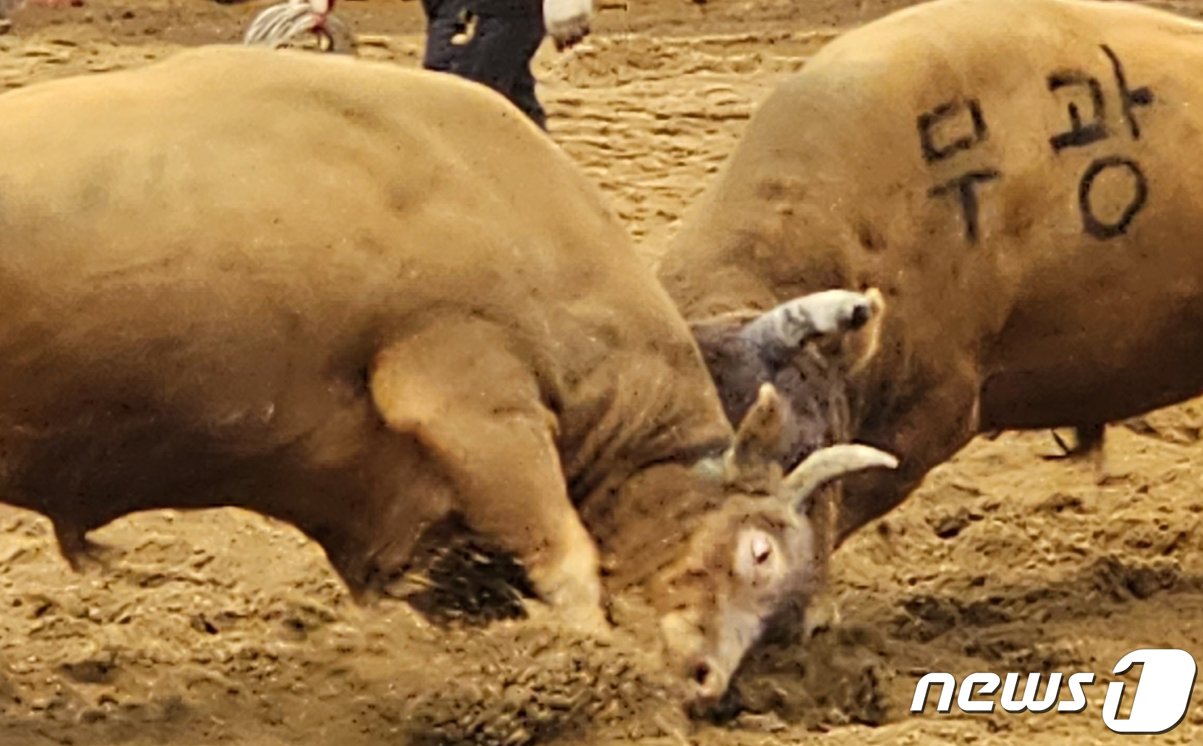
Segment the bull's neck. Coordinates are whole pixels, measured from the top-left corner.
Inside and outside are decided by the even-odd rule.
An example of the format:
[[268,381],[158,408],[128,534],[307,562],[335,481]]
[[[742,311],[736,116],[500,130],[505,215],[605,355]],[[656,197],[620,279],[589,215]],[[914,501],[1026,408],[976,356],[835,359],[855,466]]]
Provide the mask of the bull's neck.
[[703,455],[678,461],[648,464],[618,483],[609,484],[582,504],[581,515],[588,529],[597,542],[612,592],[646,583],[679,558],[700,520],[721,505],[724,495],[721,485],[721,458],[713,448]]
[[848,376],[846,387],[850,412],[851,437],[858,440],[874,427],[873,417],[892,412],[903,406],[916,395],[916,382],[922,382],[922,377],[917,375],[914,343],[896,311],[891,313],[888,298],[886,315],[880,333],[880,344],[873,354],[859,369]]
[[723,413],[715,388],[697,352],[686,340],[675,349],[633,359],[616,356],[608,358],[577,385],[561,417],[559,442],[563,467],[573,498],[590,533],[596,538],[608,564],[647,556],[662,548],[679,545],[674,536],[686,522],[683,517],[706,509],[697,490],[691,488],[696,462],[720,455],[729,444],[733,433]]

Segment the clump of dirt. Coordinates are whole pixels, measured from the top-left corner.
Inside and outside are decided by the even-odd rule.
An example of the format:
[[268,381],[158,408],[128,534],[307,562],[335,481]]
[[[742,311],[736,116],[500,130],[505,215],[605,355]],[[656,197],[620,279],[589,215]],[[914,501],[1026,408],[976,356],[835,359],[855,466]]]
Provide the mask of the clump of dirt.
[[472,636],[452,635],[437,674],[426,682],[429,689],[412,703],[413,716],[406,725],[415,744],[519,744],[544,743],[556,737],[582,737],[604,733],[631,739],[658,737],[685,729],[684,715],[674,706],[673,685],[639,648],[568,636],[553,626],[529,623],[498,623]]
[[807,639],[796,639],[764,645],[750,655],[734,688],[741,710],[735,721],[736,725],[762,728],[765,722],[780,722],[811,729],[826,729],[848,724],[883,725],[892,718],[889,685],[894,675],[881,659],[882,641],[871,629],[840,626],[820,628]]

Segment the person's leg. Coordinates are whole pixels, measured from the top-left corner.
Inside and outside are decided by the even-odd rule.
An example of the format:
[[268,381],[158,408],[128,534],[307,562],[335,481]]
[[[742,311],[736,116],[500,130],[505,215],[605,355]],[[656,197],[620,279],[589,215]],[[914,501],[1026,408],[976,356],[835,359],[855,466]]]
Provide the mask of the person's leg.
[[514,19],[526,24],[526,36],[522,51],[523,64],[514,81],[510,95],[511,100],[541,128],[546,130],[546,113],[536,94],[536,82],[531,69],[530,64],[544,37],[544,25],[541,17]]
[[544,36],[543,20],[539,15],[521,16],[482,15],[478,17],[474,36],[461,50],[452,71],[464,77],[486,85],[503,94],[541,127],[545,127],[545,113],[535,94],[535,81],[530,70],[531,61]]
[[462,17],[467,5],[466,0],[423,0],[423,8],[427,16],[427,35],[423,63],[425,69],[443,72],[453,72],[457,57],[463,53],[463,46],[453,44],[453,38],[462,31],[463,22]]

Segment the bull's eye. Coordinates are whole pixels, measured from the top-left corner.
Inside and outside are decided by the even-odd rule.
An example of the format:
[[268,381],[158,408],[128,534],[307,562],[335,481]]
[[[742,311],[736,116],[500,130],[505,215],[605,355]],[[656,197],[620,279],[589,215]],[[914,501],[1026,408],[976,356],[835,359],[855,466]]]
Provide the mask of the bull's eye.
[[749,587],[758,587],[774,581],[784,568],[779,567],[774,554],[779,549],[773,536],[761,529],[752,528],[743,531],[740,536],[732,558],[732,576]]
[[762,564],[768,561],[772,553],[772,547],[770,542],[767,537],[762,536],[758,536],[753,539],[751,546],[751,550],[753,559],[756,564]]

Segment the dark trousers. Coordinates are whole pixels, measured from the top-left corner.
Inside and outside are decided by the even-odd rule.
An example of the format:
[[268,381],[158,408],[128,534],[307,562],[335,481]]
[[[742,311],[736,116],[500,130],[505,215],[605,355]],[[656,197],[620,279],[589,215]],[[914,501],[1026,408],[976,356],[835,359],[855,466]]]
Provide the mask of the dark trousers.
[[[423,64],[426,69],[451,73],[486,85],[504,95],[540,127],[546,129],[546,114],[535,94],[535,80],[530,69],[530,63],[545,34],[540,2],[516,2],[511,9],[496,0],[423,0],[428,20],[427,41]],[[464,32],[467,18],[475,17],[475,32],[465,44],[455,44],[451,38]]]

